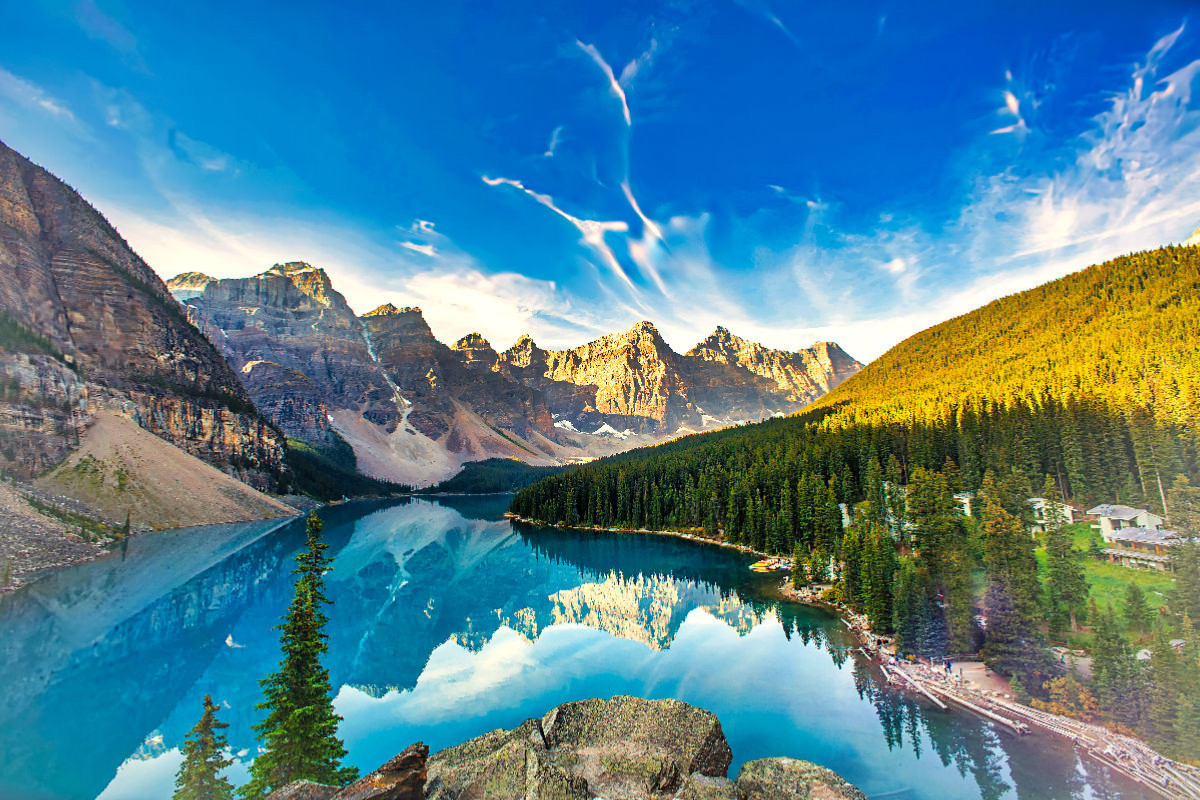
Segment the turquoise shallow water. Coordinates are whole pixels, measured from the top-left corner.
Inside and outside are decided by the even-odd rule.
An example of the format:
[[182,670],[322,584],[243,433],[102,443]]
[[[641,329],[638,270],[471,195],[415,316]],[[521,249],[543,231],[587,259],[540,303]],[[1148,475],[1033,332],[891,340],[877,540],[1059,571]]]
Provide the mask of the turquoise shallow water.
[[[757,757],[782,754],[825,764],[879,798],[1136,798],[1143,794],[1047,735],[1015,738],[972,716],[913,702],[875,684],[838,620],[819,610],[778,602],[771,588],[776,578],[748,572],[749,559],[735,552],[666,537],[567,532],[514,526],[501,517],[507,497],[354,504],[325,510],[333,568],[328,577],[332,616],[330,667],[350,761],[367,771],[419,738],[436,750],[495,728],[511,727],[566,700],[618,694],[680,698],[718,714],[738,764]],[[289,599],[291,559],[303,541],[303,524],[251,523],[140,536],[101,560],[62,571],[0,600],[0,798],[10,799],[169,798],[183,734],[195,723],[205,692],[219,702],[238,761],[229,773],[239,783],[253,754],[258,680],[278,662],[276,624]]]

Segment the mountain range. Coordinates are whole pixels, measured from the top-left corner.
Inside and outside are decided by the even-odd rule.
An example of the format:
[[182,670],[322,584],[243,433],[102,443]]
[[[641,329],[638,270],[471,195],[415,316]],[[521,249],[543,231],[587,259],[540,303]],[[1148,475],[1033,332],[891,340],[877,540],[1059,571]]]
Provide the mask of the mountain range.
[[436,338],[418,308],[385,304],[361,316],[352,310],[324,270],[306,263],[283,263],[246,278],[216,280],[197,270],[163,281],[99,212],[64,182],[0,142],[0,474],[17,483],[4,485],[1,554],[8,575],[24,576],[39,568],[39,554],[52,553],[55,564],[95,554],[89,539],[109,537],[124,524],[136,528],[221,522],[291,513],[306,502],[296,490],[332,498],[364,486],[390,492],[399,484],[427,487],[455,474],[464,463],[501,456],[543,466],[581,462],[694,432],[796,412],[856,372],[863,366],[831,342],[788,353],[746,341],[721,328],[687,353],[675,353],[649,321],[568,350],[544,349],[525,335],[501,353],[476,332],[448,346]]
[[288,436],[319,448],[336,448],[341,440],[351,446],[359,469],[374,477],[411,485],[426,485],[450,476],[466,461],[506,456],[538,465],[578,462],[687,433],[785,414],[800,409],[862,368],[834,343],[823,342],[793,353],[775,350],[738,338],[722,327],[685,354],[675,353],[649,321],[568,350],[543,350],[526,334],[501,353],[477,332],[446,346],[435,337],[418,308],[385,304],[361,316],[355,315],[324,270],[302,262],[278,264],[253,277],[219,280],[191,271],[167,281],[169,289],[234,368],[256,406]]

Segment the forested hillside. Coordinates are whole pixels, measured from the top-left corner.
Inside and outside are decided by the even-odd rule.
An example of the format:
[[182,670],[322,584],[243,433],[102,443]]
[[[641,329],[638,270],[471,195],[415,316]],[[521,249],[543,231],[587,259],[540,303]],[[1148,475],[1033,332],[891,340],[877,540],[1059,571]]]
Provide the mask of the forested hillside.
[[[1042,707],[1135,731],[1170,756],[1200,760],[1200,657],[1192,621],[1200,616],[1200,546],[1185,542],[1171,549],[1177,584],[1156,615],[1136,598],[1125,603],[1123,627],[1113,609],[1094,605],[1081,552],[1057,522],[1062,496],[1086,505],[1104,501],[1151,506],[1183,534],[1200,537],[1200,492],[1196,485],[1200,381],[1200,247],[1172,247],[1115,259],[936,326],[904,341],[805,412],[793,417],[697,436],[607,459],[535,483],[515,495],[511,510],[523,517],[554,523],[660,529],[690,528],[769,552],[793,554],[793,584],[823,586],[824,596],[867,616],[873,633],[894,636],[898,652],[933,658],[974,652]],[[1086,620],[1095,659],[1091,686],[1081,685],[1050,657],[1046,636],[1086,635],[1078,628]],[[1029,531],[1034,493],[1049,500],[1042,565]],[[973,516],[964,516],[956,493],[973,492]],[[1147,644],[1153,656],[1148,667],[1132,655]],[[1180,654],[1168,643],[1174,636],[1188,643]]]
[[949,459],[957,466],[959,490],[979,490],[988,469],[1030,487],[1041,487],[1045,475],[1051,475],[1061,494],[1078,502],[1118,501],[1162,510],[1170,484],[1179,473],[1197,478],[1197,422],[1200,418],[1200,247],[1170,247],[1118,258],[1026,292],[1008,297],[908,338],[798,416],[684,439],[594,463],[535,484],[516,496],[513,511],[545,521],[640,527],[701,527],[771,551],[790,552],[796,542],[812,547],[832,504],[864,500],[867,468],[876,459],[889,483],[903,485],[918,466],[938,472]]

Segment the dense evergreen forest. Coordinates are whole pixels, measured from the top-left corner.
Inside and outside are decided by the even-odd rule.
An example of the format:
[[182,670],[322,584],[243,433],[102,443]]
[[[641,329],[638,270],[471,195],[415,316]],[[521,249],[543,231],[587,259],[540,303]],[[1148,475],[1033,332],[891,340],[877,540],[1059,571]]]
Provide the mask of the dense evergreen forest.
[[[1043,536],[1047,565],[1039,571],[1030,530],[1033,495],[1087,506],[1104,501],[1149,506],[1185,534],[1200,535],[1198,424],[1200,420],[1200,247],[1169,247],[1114,259],[935,326],[902,342],[810,408],[792,417],[690,437],[606,459],[536,482],[514,496],[513,513],[547,523],[622,528],[691,529],[768,552],[794,555],[794,582],[832,584],[829,596],[868,616],[875,632],[894,634],[901,652],[930,657],[980,652],[989,664],[1047,707],[1137,731],[1170,755],[1200,760],[1200,657],[1191,624],[1200,613],[1200,575],[1195,544],[1174,548],[1179,591],[1147,623],[1155,632],[1151,668],[1136,660],[1112,610],[1091,605],[1078,551],[1055,524]],[[1081,687],[1050,660],[1045,639],[1087,620],[1095,634],[1095,682]],[[972,494],[973,516],[965,516],[956,494]],[[1167,643],[1175,635],[1188,641],[1182,654]]]
[[370,497],[387,496],[410,492],[411,487],[369,477],[358,471],[354,453],[350,445],[336,433],[331,433],[327,447],[317,448],[299,440],[288,438],[287,456],[292,475],[290,485],[282,487],[285,494],[288,490],[324,501],[340,500],[344,497]]
[[1114,259],[935,326],[902,342],[810,408],[792,417],[689,437],[605,459],[533,484],[514,498],[513,512],[543,521],[639,528],[701,527],[770,552],[790,552],[797,541],[810,547],[829,531],[835,505],[867,499],[869,466],[877,461],[887,482],[904,486],[918,467],[938,472],[949,459],[958,467],[957,490],[978,491],[988,470],[1005,477],[1013,473],[1032,490],[1051,474],[1062,496],[1083,504],[1106,501],[1145,505],[1161,513],[1174,477],[1183,473],[1194,483],[1199,470],[1197,424],[1200,419],[1200,247],[1170,247]]

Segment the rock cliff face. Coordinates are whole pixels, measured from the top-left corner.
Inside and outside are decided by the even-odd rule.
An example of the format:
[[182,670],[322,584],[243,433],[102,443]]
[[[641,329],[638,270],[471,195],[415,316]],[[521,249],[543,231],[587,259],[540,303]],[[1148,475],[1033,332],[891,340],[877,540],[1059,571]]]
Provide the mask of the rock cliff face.
[[481,369],[467,356],[438,342],[417,308],[398,308],[388,303],[360,318],[355,315],[322,269],[298,262],[278,265],[252,278],[213,280],[192,272],[172,279],[168,284],[238,372],[255,403],[288,435],[322,448],[337,434],[353,447],[359,468],[369,475],[421,486],[450,476],[463,461],[494,457],[515,457],[542,464],[558,463],[556,432],[545,400],[535,391],[487,368]]
[[20,477],[31,477],[62,458],[74,446],[88,422],[89,398],[103,397],[126,404],[129,416],[161,438],[261,488],[271,487],[286,470],[284,442],[255,411],[244,388],[224,358],[188,320],[163,283],[101,215],[67,185],[0,143],[0,372],[5,382],[0,399],[0,467]]
[[863,793],[831,771],[808,762],[787,758],[766,758],[745,763],[735,781],[725,777],[733,756],[718,720],[711,713],[676,700],[648,700],[620,695],[609,700],[595,699],[566,703],[512,730],[497,730],[427,757],[428,747],[415,743],[372,774],[344,789],[299,781],[268,795],[270,800],[509,800],[522,797],[570,800],[604,797],[638,800],[866,800]]
[[323,270],[298,262],[273,266],[261,274],[245,279],[204,280],[205,276],[188,272],[167,282],[175,296],[187,304],[189,312],[238,373],[254,401],[287,435],[321,446],[328,444],[331,412],[350,409],[392,432],[402,417],[393,392],[372,357],[362,324]]

